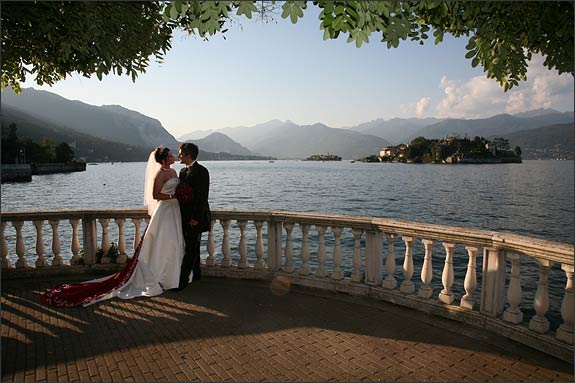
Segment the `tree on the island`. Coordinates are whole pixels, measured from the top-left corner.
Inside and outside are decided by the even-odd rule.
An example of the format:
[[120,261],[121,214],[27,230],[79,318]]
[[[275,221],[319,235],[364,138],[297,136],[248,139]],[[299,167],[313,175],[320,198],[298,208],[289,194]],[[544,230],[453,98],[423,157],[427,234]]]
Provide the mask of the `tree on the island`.
[[515,154],[519,157],[521,156],[522,152],[520,147],[518,146],[516,146],[514,150]]
[[170,48],[174,30],[181,29],[205,39],[218,33],[225,34],[229,23],[237,22],[241,16],[251,19],[255,15],[265,20],[273,19],[275,12],[295,23],[302,17],[309,3],[321,9],[318,26],[324,31],[324,39],[335,39],[341,34],[359,47],[374,35],[389,48],[398,46],[401,41],[411,40],[421,43],[431,37],[439,45],[446,34],[458,37],[464,36],[468,38],[466,58],[470,59],[473,67],[481,65],[489,78],[495,79],[506,91],[526,78],[527,63],[536,52],[545,56],[544,66],[562,73],[574,73],[573,37],[574,25],[574,1],[499,2],[495,1],[332,1],[328,0],[272,2],[266,1],[178,1],[168,2],[157,1],[135,2],[90,2],[86,1],[58,2],[6,2],[2,4],[1,21],[2,89],[10,86],[19,92],[21,83],[31,74],[37,84],[52,84],[76,72],[88,77],[95,74],[100,78],[110,73],[130,75],[134,82],[138,74],[145,72],[151,56],[160,61]]
[[63,142],[56,146],[55,151],[55,158],[56,162],[61,163],[66,163],[71,162],[74,158],[74,152],[66,142]]

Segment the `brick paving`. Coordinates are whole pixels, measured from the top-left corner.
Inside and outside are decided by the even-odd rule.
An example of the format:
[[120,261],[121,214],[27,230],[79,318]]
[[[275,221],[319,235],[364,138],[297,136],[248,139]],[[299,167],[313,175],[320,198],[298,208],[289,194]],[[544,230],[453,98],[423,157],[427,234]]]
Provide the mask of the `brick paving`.
[[[39,292],[60,282],[67,277],[44,277],[32,279],[7,279],[2,281],[2,381],[123,382],[170,381],[458,381],[574,381],[573,366],[506,339],[477,330],[462,335],[457,331],[465,325],[409,309],[367,299],[293,286],[286,295],[277,295],[267,282],[204,277],[181,292],[166,292],[159,297],[128,300],[111,300],[86,308],[56,309],[40,305]],[[71,281],[91,278],[77,275],[66,279]]]

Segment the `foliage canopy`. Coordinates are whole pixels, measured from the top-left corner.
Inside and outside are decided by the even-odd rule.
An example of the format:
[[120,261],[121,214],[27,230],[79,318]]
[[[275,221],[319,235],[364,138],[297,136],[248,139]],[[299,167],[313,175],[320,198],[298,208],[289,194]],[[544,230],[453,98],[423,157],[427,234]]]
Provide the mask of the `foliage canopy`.
[[251,20],[254,15],[265,20],[273,19],[277,12],[295,24],[303,15],[309,3],[321,9],[318,26],[324,31],[324,39],[336,39],[341,34],[359,47],[376,34],[388,48],[397,47],[401,41],[411,40],[422,44],[432,36],[436,45],[441,43],[445,35],[468,38],[466,58],[470,60],[473,67],[481,65],[488,77],[496,80],[506,91],[526,79],[527,63],[535,52],[545,56],[544,66],[562,73],[574,73],[573,40],[574,22],[574,1],[540,1],[526,2],[504,1],[331,1],[327,0],[278,2],[274,1],[177,1],[169,2],[40,2],[29,3],[3,2],[1,19],[2,23],[2,87],[11,86],[18,91],[20,82],[25,81],[27,74],[35,75],[36,84],[52,84],[75,72],[88,77],[94,73],[100,78],[109,72],[130,75],[134,81],[138,74],[145,72],[151,55],[160,60],[169,48],[173,31],[179,28],[205,39],[219,33],[225,34],[228,23],[236,22],[241,16]]

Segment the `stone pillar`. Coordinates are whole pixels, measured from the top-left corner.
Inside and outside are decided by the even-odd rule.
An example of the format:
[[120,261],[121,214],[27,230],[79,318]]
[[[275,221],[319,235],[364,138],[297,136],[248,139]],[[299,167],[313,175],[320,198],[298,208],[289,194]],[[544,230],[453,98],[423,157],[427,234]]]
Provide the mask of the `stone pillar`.
[[86,265],[94,265],[96,260],[95,257],[97,249],[97,243],[96,220],[93,218],[83,218],[82,221],[83,245],[85,262]]
[[574,296],[573,292],[574,288],[573,279],[574,269],[573,265],[562,264],[561,267],[565,272],[567,277],[567,281],[564,295],[561,307],[561,313],[563,322],[556,331],[556,338],[559,340],[572,345],[574,344]]
[[103,264],[107,264],[111,262],[111,258],[107,256],[110,248],[110,243],[109,239],[108,230],[109,219],[105,218],[100,218],[99,221],[100,224],[102,229],[102,234],[101,247],[103,251],[103,255],[100,261]]
[[413,245],[413,237],[407,236],[402,236],[402,240],[404,241],[405,245],[405,253],[403,266],[403,270],[404,280],[400,287],[400,292],[407,294],[411,294],[414,293],[415,289],[414,283],[411,281],[413,274],[414,270],[412,253]]
[[432,276],[433,278],[432,269],[432,251],[434,240],[422,239],[422,243],[424,244],[425,250],[424,260],[421,272],[421,277],[422,285],[418,293],[419,297],[427,299],[433,295],[433,291],[431,286]]
[[549,307],[548,284],[548,274],[549,270],[552,265],[552,261],[541,259],[537,259],[540,269],[538,285],[534,301],[534,308],[536,313],[529,322],[529,328],[534,331],[543,334],[549,330],[549,322],[545,316]]
[[453,255],[455,244],[453,243],[448,243],[444,242],[443,245],[446,251],[446,255],[442,277],[443,290],[440,293],[438,297],[439,301],[447,304],[451,304],[454,300],[454,296],[451,290],[452,285],[454,280],[453,261]]
[[302,265],[299,271],[299,274],[305,276],[309,275],[309,264],[308,266],[309,258],[309,247],[308,240],[309,226],[304,224],[299,224],[302,232],[302,238],[301,257]]
[[289,273],[293,273],[292,252],[292,239],[291,239],[293,227],[294,223],[284,223],[283,226],[285,227],[286,231],[285,254],[285,263],[282,268],[285,272]]
[[523,313],[519,308],[522,293],[520,279],[520,267],[521,255],[513,252],[508,252],[507,257],[512,261],[511,271],[507,293],[507,299],[509,303],[509,307],[505,311],[503,315],[503,320],[515,324],[517,324],[523,321]]
[[363,231],[362,229],[353,228],[352,231],[354,238],[354,245],[353,266],[353,270],[351,278],[352,282],[361,282],[363,276],[361,270],[361,238]]
[[494,247],[485,247],[483,261],[482,284],[480,311],[484,314],[493,317],[497,317],[502,314],[504,306],[505,280],[506,266],[506,258],[505,253]]
[[397,286],[397,281],[394,276],[396,265],[394,249],[394,242],[397,236],[396,234],[390,233],[384,233],[387,239],[388,243],[388,254],[386,260],[386,277],[383,283],[383,287],[389,289],[395,289]]
[[1,227],[0,236],[0,242],[2,247],[1,252],[2,260],[1,267],[4,269],[9,269],[13,267],[7,257],[8,255],[8,247],[7,242],[5,238],[4,231],[6,226],[6,222],[0,222],[0,229]]
[[52,260],[52,266],[59,266],[63,265],[63,260],[60,254],[61,247],[58,232],[59,220],[50,220],[49,223],[52,229],[52,250],[54,256]]
[[118,227],[118,247],[119,255],[117,259],[116,258],[116,263],[123,264],[127,263],[126,246],[124,232],[124,228],[125,218],[115,218],[114,220]]
[[326,276],[325,259],[325,236],[326,226],[319,226],[315,225],[318,232],[318,268],[314,276],[322,278]]
[[343,273],[341,269],[341,252],[340,247],[341,249],[340,239],[343,228],[339,227],[332,227],[331,229],[334,234],[334,242],[333,265],[333,270],[331,274],[331,279],[337,280],[341,280],[343,277]]
[[220,224],[223,230],[222,249],[223,258],[221,262],[221,266],[226,267],[230,267],[232,263],[230,254],[231,250],[229,239],[229,232],[230,220],[220,220]]
[[256,248],[255,250],[257,259],[254,265],[254,269],[261,270],[265,269],[266,265],[263,259],[264,255],[263,237],[262,233],[263,221],[254,221],[254,226],[255,224],[257,232],[256,241]]
[[35,264],[35,266],[39,268],[44,267],[48,265],[48,263],[44,256],[45,249],[42,236],[42,227],[44,223],[44,220],[37,220],[33,222],[36,229],[37,236],[36,239],[36,248],[37,258]]
[[134,252],[135,252],[139,244],[141,239],[140,236],[140,222],[141,220],[137,218],[132,218],[131,220],[134,226],[134,241],[133,246]]
[[277,271],[281,268],[282,248],[282,223],[280,222],[268,221],[268,247],[267,245],[268,253],[268,268],[272,271]]
[[247,224],[247,220],[238,220],[237,222],[239,226],[240,230],[240,238],[239,245],[240,259],[238,263],[238,268],[246,268],[249,266],[247,258],[247,245],[245,235],[245,229]]
[[479,251],[479,248],[474,246],[466,246],[466,251],[467,249],[469,259],[468,263],[467,270],[464,282],[464,287],[466,294],[462,298],[460,302],[460,307],[469,309],[473,309],[475,304],[475,300],[474,293],[477,287],[476,266],[476,257]]
[[80,259],[79,252],[80,247],[79,244],[78,235],[78,231],[79,219],[70,219],[69,221],[72,227],[72,231],[71,250],[73,255],[70,260],[70,264],[72,265],[77,264]]
[[23,222],[21,221],[14,221],[12,223],[16,230],[16,252],[18,256],[18,259],[16,263],[16,268],[24,268],[28,267],[25,257],[26,250],[25,247],[22,234],[22,230]]
[[382,282],[382,231],[367,231],[366,236],[366,255],[365,278],[366,285],[380,285]]
[[206,266],[211,267],[215,266],[216,262],[215,261],[215,244],[213,231],[213,227],[215,223],[215,219],[212,219],[210,223],[210,230],[209,230],[207,246],[208,256],[206,260]]

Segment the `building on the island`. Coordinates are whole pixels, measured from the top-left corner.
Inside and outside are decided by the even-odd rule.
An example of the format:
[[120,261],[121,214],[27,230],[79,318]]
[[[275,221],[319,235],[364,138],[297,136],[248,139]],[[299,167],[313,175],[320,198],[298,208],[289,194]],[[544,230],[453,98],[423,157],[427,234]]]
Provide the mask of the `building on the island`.
[[400,145],[384,147],[381,151],[380,149],[379,156],[382,157],[403,157],[405,156],[405,152],[408,146],[409,145],[402,144],[398,144]]

